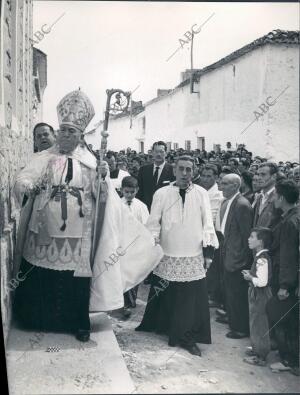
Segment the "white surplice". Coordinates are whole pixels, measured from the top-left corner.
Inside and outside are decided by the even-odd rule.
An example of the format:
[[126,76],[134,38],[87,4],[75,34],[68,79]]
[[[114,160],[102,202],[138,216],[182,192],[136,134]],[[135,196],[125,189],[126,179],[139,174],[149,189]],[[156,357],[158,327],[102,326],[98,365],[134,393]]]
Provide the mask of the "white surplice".
[[215,233],[208,194],[205,189],[197,185],[193,184],[187,189],[184,204],[179,193],[179,187],[172,183],[171,185],[160,189],[155,192],[147,225],[153,236],[160,239],[160,243],[165,254],[158,266],[154,269],[154,274],[171,281],[191,281],[200,279],[205,277],[203,251],[203,247],[211,246],[218,249],[218,240]]

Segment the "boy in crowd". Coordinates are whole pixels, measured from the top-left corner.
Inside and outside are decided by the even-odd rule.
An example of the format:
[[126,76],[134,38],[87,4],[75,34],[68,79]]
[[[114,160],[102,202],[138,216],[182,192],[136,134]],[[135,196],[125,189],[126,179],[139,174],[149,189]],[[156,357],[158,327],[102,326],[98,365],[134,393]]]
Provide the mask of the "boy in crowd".
[[254,365],[261,366],[266,366],[266,358],[270,350],[270,344],[268,320],[266,312],[266,304],[271,299],[272,295],[271,289],[269,284],[271,276],[271,260],[268,254],[268,249],[271,243],[271,230],[263,227],[252,228],[250,236],[248,240],[249,248],[255,252],[254,261],[250,270],[243,270],[242,273],[245,280],[249,282],[248,296],[249,308],[250,337],[252,350],[246,351],[248,357],[244,359],[244,362]]
[[[135,197],[138,191],[138,183],[137,179],[131,176],[127,176],[122,179],[121,187],[121,191],[123,196],[122,201],[128,208],[138,221],[145,225],[149,217],[149,213],[146,205]],[[128,291],[124,294],[124,305],[123,314],[126,319],[131,315],[130,307],[136,307],[136,300],[137,296],[138,286],[137,286],[132,289]]]

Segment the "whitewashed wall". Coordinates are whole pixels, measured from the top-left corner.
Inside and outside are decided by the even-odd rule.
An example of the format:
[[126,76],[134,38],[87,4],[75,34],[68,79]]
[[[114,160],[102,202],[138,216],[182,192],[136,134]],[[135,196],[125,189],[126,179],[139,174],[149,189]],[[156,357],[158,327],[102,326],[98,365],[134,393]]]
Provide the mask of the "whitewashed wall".
[[[113,149],[117,150],[128,147],[138,150],[138,143],[137,139],[141,134],[140,118],[146,116],[145,143],[145,150],[149,149],[154,141],[161,139],[178,143],[180,147],[184,147],[185,140],[191,140],[192,149],[197,148],[197,137],[205,137],[207,151],[213,149],[213,144],[220,144],[223,149],[230,140],[233,145],[243,143],[255,154],[264,156],[273,160],[299,160],[299,138],[298,134],[299,108],[298,88],[299,84],[299,45],[270,44],[257,48],[250,52],[225,65],[203,75],[193,90],[201,92],[191,94],[189,85],[174,90],[170,94],[151,101],[145,104],[145,110],[133,119],[133,128],[129,129],[130,119],[126,117],[110,121],[111,136],[108,145]],[[273,103],[274,99],[284,91],[275,104],[264,114],[258,107],[268,99]],[[256,120],[254,111],[258,111],[263,115]]]
[[12,198],[11,189],[16,172],[27,163],[33,152],[32,125],[33,121],[32,108],[32,88],[33,84],[32,77],[33,70],[32,63],[32,53],[31,44],[29,40],[32,36],[32,0],[21,0],[17,1],[8,0],[1,2],[0,45],[0,255],[1,277],[1,311],[5,342],[8,336],[11,318],[11,309],[13,297],[13,288],[9,285],[12,279],[13,263],[13,258],[15,246],[16,232],[19,216],[19,212],[16,208]]
[[[136,139],[139,135],[140,118],[138,113],[138,115],[132,119],[132,126],[130,129],[130,117],[124,117],[113,120],[114,119],[110,119],[108,129],[109,133],[107,150],[114,150],[118,151],[122,149],[129,147],[133,149],[138,150],[138,142]],[[85,139],[88,145],[92,143],[94,151],[100,148],[101,137],[100,133],[104,125],[99,126],[94,133],[89,133],[85,134]]]

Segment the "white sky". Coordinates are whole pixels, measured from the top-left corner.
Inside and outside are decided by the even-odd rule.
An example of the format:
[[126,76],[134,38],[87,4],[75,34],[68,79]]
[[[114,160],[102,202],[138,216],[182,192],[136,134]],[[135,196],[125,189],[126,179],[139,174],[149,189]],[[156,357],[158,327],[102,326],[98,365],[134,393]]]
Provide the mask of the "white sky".
[[44,120],[57,128],[56,105],[65,94],[80,87],[89,97],[94,105],[96,114],[87,129],[92,129],[96,122],[103,118],[106,98],[106,89],[115,88],[133,91],[139,84],[140,86],[133,95],[133,100],[141,100],[145,102],[155,97],[158,88],[163,89],[174,88],[180,81],[180,72],[190,67],[190,44],[186,44],[167,62],[168,57],[179,47],[179,39],[195,24],[199,27],[213,14],[194,39],[194,68],[203,68],[245,45],[275,29],[292,30],[299,30],[299,7],[297,3],[182,3],[161,2],[157,3],[145,2],[34,1],[34,19],[33,32],[39,31],[45,23],[49,27],[63,14],[62,18],[53,26],[50,32],[35,46],[47,54],[48,68],[48,84],[44,96]]

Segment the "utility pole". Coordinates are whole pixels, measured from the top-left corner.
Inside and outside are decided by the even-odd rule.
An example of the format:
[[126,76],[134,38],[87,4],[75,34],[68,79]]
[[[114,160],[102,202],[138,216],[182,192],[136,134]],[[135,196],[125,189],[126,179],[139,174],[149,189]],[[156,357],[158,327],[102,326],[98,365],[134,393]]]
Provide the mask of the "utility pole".
[[193,87],[194,85],[193,67],[193,50],[194,36],[194,32],[192,31],[191,43],[190,58],[191,65],[190,68],[191,71],[190,76],[190,93],[194,93]]

